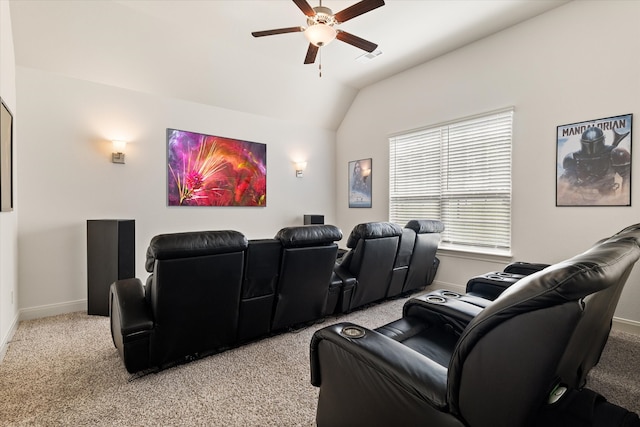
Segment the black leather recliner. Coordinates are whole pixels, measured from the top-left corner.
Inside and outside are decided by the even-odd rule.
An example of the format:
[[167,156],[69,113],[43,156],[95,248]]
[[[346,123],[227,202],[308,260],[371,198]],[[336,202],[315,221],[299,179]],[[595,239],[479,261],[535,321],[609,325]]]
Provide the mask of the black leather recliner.
[[355,225],[347,241],[347,247],[351,250],[344,255],[336,266],[335,271],[345,284],[342,296],[342,307],[346,311],[350,311],[370,303],[384,299],[387,295],[400,239],[402,228],[394,223],[386,222],[372,222]]
[[155,366],[161,366],[187,356],[230,346],[236,342],[239,318],[238,311],[247,239],[241,233],[233,231],[207,231],[158,235],[151,240],[147,253],[146,268],[153,272],[146,289],[138,278],[118,281],[111,285],[110,302],[111,331],[114,342],[129,372],[133,372]]
[[585,334],[594,327],[608,332],[609,324],[603,325],[591,319],[607,319],[615,306],[600,303],[605,300],[615,301],[634,265],[640,256],[640,225],[635,225],[597,244],[586,252],[521,279],[484,307],[472,303],[478,297],[460,298],[445,295],[428,295],[409,300],[404,306],[402,319],[373,331],[347,322],[323,328],[314,334],[311,344],[311,383],[320,388],[316,421],[318,426],[387,425],[417,426],[422,425],[468,427],[524,427],[536,424],[538,415],[549,406],[548,398],[558,385],[572,383],[572,373],[588,367],[585,354],[591,354]]
[[337,255],[338,246],[336,242],[342,238],[342,233],[337,227],[330,225],[309,225],[305,226],[284,228],[276,234],[275,239],[279,241],[282,247],[280,274],[278,280],[272,325],[273,331],[323,318],[326,314],[326,307],[329,294],[329,285]]
[[471,278],[467,283],[466,288],[466,294],[476,296],[491,300],[495,300],[505,289],[512,285],[525,276],[541,270],[549,266],[548,264],[524,262],[517,261],[507,265],[502,272],[491,272]]
[[434,278],[439,263],[436,254],[444,226],[442,222],[437,220],[410,220],[402,230],[391,279],[387,294],[388,298],[403,294],[407,294],[422,289],[431,284]]
[[322,225],[287,227],[279,230],[274,239],[261,239],[249,240],[246,256],[245,272],[243,280],[238,341],[246,342],[283,329],[323,318],[326,314],[326,306],[331,287],[330,281],[337,254],[337,242],[343,237],[340,229],[332,225]]
[[325,315],[327,300],[331,286],[330,280],[336,259],[337,241],[343,237],[341,231],[333,225],[310,225],[301,227],[287,227],[280,230],[274,239],[248,240],[238,231],[208,231],[157,235],[150,241],[145,267],[150,274],[145,287],[139,279],[118,280],[111,285],[110,300],[111,331],[113,340],[129,372],[135,372],[151,368],[160,368],[225,350],[287,328],[322,319]]
[[402,290],[403,293],[413,292],[424,288],[432,283],[438,266],[438,261],[436,257],[436,253],[441,237],[441,233],[445,230],[444,225],[441,221],[435,220],[410,220],[404,228],[413,230],[416,235],[410,265],[409,263],[407,277]]

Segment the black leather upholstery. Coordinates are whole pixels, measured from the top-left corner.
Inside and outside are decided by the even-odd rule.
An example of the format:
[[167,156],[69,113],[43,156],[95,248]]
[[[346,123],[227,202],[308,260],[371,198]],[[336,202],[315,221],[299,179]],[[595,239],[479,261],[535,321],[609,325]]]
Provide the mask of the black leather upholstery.
[[321,319],[325,314],[337,249],[336,241],[342,238],[341,230],[331,225],[302,226],[281,229],[275,238],[249,241],[238,231],[208,231],[157,235],[150,241],[145,268],[151,273],[144,287],[139,279],[120,280],[111,285],[110,308],[112,338],[129,372],[164,366],[230,348],[297,324]]
[[271,332],[271,324],[282,255],[282,246],[278,240],[272,239],[249,240],[246,255],[245,268],[240,307],[240,313],[238,339],[241,342],[249,341],[265,335]]
[[[609,335],[615,310],[624,286],[631,272],[631,268],[622,273],[621,279],[598,292],[594,292],[581,300],[584,307],[584,315],[572,337],[568,350],[564,356],[559,368],[559,372],[563,382],[574,387],[581,387],[585,384],[587,375],[593,366],[597,365]],[[626,242],[637,238],[640,234],[640,223],[628,227],[606,240],[599,242],[598,245],[604,243],[621,246]]]
[[[409,228],[403,228],[398,247],[392,272],[391,281],[387,293],[387,297],[393,297],[402,293],[407,280],[407,276],[414,251],[414,248],[416,244],[416,232]],[[418,258],[419,254],[415,257]]]
[[485,274],[473,277],[467,282],[466,289],[467,294],[491,300],[494,300],[506,289],[524,277],[524,275],[505,272],[490,272]]
[[400,239],[402,228],[394,223],[386,222],[372,222],[359,224],[351,231],[346,246],[352,250],[343,256],[339,266],[336,270],[337,274],[346,278],[351,277],[357,281],[351,295],[343,294],[343,299],[350,299],[345,304],[349,311],[367,304],[384,299],[387,295]]
[[154,274],[150,289],[154,328],[150,338],[149,354],[151,366],[160,366],[185,356],[230,346],[235,342],[239,318],[238,311],[244,263],[244,252],[247,247],[247,239],[240,233],[232,231],[209,231],[156,236],[152,239],[149,248],[149,257],[154,259]]
[[406,224],[405,229],[411,229],[416,233],[415,242],[410,263],[408,267],[408,274],[402,290],[403,293],[411,292],[422,289],[431,284],[434,278],[438,263],[436,259],[436,253],[444,227],[443,223],[437,220],[411,220]]
[[432,282],[439,263],[435,256],[444,226],[439,220],[411,220],[404,229],[393,223],[385,222],[371,222],[356,225],[350,234],[346,244],[349,250],[337,262],[332,280],[333,288],[341,290],[332,292],[327,308],[328,313],[337,313],[346,312],[386,298],[392,298],[402,294],[407,294],[423,288]]
[[330,283],[334,265],[336,261],[338,245],[334,243],[342,238],[342,233],[337,227],[329,225],[309,225],[300,227],[291,227],[280,230],[275,237],[282,244],[282,263],[277,288],[272,327],[274,331],[294,325],[320,319],[325,316]]
[[[573,372],[586,370],[602,349],[598,338],[596,347],[591,345],[590,330],[597,337],[608,335],[610,320],[618,295],[640,255],[640,226],[636,225],[600,242],[586,252],[525,277],[515,283],[491,303],[483,303],[479,298],[450,295],[414,298],[406,302],[402,319],[373,331],[345,322],[316,331],[311,341],[311,383],[320,388],[317,415],[318,426],[363,425],[373,426],[404,425],[523,427],[535,424],[551,390],[560,382],[571,385]],[[365,333],[361,337],[351,332],[358,329]],[[610,319],[601,326],[596,319]]]
[[518,261],[509,264],[502,270],[506,273],[516,274],[523,275],[528,275],[534,273],[543,269],[549,266],[549,264],[535,263]]

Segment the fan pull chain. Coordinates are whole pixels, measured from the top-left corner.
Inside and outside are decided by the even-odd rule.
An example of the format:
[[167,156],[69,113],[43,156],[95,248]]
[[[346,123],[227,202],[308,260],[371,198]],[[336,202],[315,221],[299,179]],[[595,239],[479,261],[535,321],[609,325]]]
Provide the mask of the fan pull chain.
[[322,49],[319,49],[319,78],[323,77],[322,76],[322,63],[321,65],[322,59]]

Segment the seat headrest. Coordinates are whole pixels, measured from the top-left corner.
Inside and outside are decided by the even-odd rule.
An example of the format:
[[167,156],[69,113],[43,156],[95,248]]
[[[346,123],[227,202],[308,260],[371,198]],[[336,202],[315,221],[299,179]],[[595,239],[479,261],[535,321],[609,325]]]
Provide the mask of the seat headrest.
[[303,226],[287,227],[280,229],[274,238],[279,240],[284,247],[294,247],[329,244],[338,241],[342,239],[342,233],[340,229],[333,225],[307,225]]
[[362,239],[372,239],[398,236],[402,236],[402,228],[397,224],[389,222],[371,222],[367,223],[362,223],[355,226],[350,234],[347,243],[347,247],[352,249],[356,247],[359,240]]
[[223,231],[207,231],[161,234],[152,238],[147,251],[147,255],[145,267],[148,272],[152,272],[154,267],[155,260],[192,257],[242,251],[247,248],[248,242],[245,236],[240,232],[229,230]]
[[441,221],[437,220],[411,220],[406,224],[405,228],[409,228],[413,230],[418,234],[431,233],[440,233],[444,231],[444,225]]

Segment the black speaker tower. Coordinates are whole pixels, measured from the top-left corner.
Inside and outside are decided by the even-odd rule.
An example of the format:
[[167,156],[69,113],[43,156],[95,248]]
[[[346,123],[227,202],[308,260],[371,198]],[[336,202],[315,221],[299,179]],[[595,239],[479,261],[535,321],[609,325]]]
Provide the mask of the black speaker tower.
[[135,220],[87,220],[87,265],[88,287],[88,314],[109,316],[109,291],[111,283],[117,280],[135,277]]

